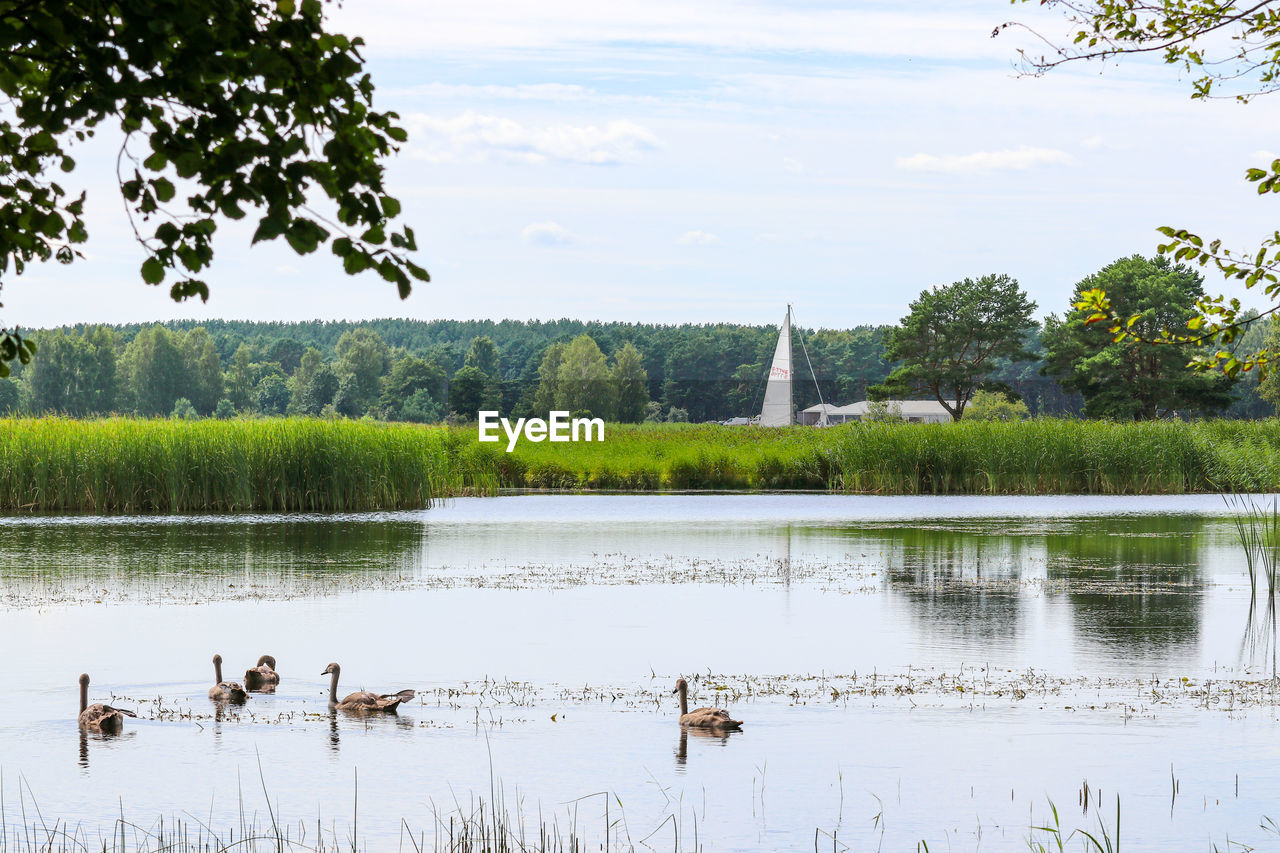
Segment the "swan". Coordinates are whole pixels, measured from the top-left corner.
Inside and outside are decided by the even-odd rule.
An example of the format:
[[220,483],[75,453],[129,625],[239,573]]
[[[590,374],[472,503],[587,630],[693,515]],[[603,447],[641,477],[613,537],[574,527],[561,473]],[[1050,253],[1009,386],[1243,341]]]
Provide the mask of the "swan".
[[404,690],[389,694],[377,694],[366,691],[355,692],[348,695],[339,702],[337,698],[337,686],[341,667],[336,663],[330,663],[321,675],[331,675],[330,696],[329,703],[330,707],[345,711],[358,712],[375,712],[382,711],[395,712],[399,703],[413,699],[416,691]]
[[99,703],[88,705],[88,688],[90,681],[88,673],[79,676],[80,694],[80,709],[78,720],[80,727],[86,730],[116,735],[122,731],[124,716],[137,717],[134,712],[123,709],[119,709]]
[[723,731],[739,730],[743,722],[731,719],[727,711],[717,708],[704,707],[689,711],[687,698],[688,684],[684,678],[679,678],[672,693],[679,693],[681,715],[678,722],[682,727],[706,729],[717,729]]
[[223,682],[221,669],[222,663],[222,658],[220,654],[214,654],[213,659],[216,683],[209,689],[208,698],[217,701],[227,701],[237,703],[243,703],[248,698],[243,686],[235,682]]
[[247,690],[272,692],[279,683],[280,678],[275,669],[276,661],[274,657],[268,654],[264,654],[260,657],[256,666],[246,671],[244,677],[244,685]]

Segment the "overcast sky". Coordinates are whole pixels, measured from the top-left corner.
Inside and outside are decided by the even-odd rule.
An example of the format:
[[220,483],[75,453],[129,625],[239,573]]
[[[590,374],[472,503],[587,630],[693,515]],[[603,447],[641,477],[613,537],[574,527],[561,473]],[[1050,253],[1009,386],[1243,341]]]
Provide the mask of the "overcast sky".
[[30,327],[82,321],[114,322],[213,317],[283,320],[322,318],[572,318],[656,322],[778,322],[789,300],[802,324],[821,328],[896,322],[922,288],[993,272],[1015,276],[1045,313],[1064,311],[1074,282],[1120,256],[1155,252],[1158,224],[1178,225],[1248,247],[1275,228],[1277,208],[1243,181],[1244,170],[1274,158],[1280,101],[1197,103],[1175,71],[1154,63],[1065,68],[1037,80],[1015,74],[1016,49],[1036,43],[1017,30],[991,39],[993,27],[1013,17],[1061,33],[1062,19],[1001,0],[940,0],[914,3],[507,0],[439,3],[416,0],[347,0],[332,20],[336,29],[364,36],[379,107],[399,111],[411,138],[390,166],[390,190],[401,199],[433,281],[402,302],[377,276],[346,277],[327,249],[300,259],[283,244],[249,247],[252,224],[220,228],[209,302],[177,305],[137,276],[143,256],[127,228],[113,178],[117,141],[102,139],[79,152],[77,177],[90,192],[87,259],[68,268],[42,264],[5,283],[0,324]]

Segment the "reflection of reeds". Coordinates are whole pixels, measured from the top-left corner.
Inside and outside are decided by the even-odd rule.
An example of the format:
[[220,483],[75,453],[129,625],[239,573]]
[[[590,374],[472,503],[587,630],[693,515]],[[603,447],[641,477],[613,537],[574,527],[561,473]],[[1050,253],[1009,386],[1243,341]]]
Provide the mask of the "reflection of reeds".
[[[1250,598],[1249,609],[1241,650],[1241,656],[1250,659],[1264,658],[1270,652],[1273,679],[1277,678],[1277,622],[1276,595],[1278,576],[1280,572],[1280,500],[1273,498],[1269,509],[1247,495],[1224,495],[1224,499],[1231,510],[1237,538],[1244,552],[1249,579]],[[1266,582],[1266,606],[1260,609],[1257,601],[1259,580]]]

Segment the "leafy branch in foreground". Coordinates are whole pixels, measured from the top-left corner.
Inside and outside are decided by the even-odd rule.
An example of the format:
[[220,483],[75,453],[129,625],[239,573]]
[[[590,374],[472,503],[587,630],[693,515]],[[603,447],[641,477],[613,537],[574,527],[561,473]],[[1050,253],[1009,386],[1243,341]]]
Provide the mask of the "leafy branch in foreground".
[[[1038,55],[1019,49],[1020,71],[1038,77],[1066,63],[1113,60],[1122,56],[1152,54],[1191,76],[1193,100],[1231,97],[1242,103],[1280,89],[1280,3],[1227,0],[1038,0],[1041,6],[1060,9],[1075,32],[1069,44],[1058,44],[1023,23],[1009,22],[994,28],[993,37],[1012,27],[1027,31],[1048,46],[1050,53]],[[1191,354],[1189,364],[1200,369],[1220,369],[1230,377],[1256,368],[1264,375],[1280,355],[1267,347],[1239,354],[1231,347],[1247,323],[1280,310],[1280,230],[1264,240],[1255,251],[1224,250],[1221,239],[1207,239],[1187,229],[1164,226],[1157,229],[1166,239],[1157,249],[1177,261],[1212,265],[1228,280],[1241,281],[1247,290],[1260,285],[1273,306],[1259,313],[1245,312],[1238,299],[1207,295],[1196,302],[1196,314],[1180,329],[1162,329],[1143,342],[1209,348],[1207,352]],[[1104,291],[1087,291],[1074,307],[1089,314],[1088,323],[1106,322],[1118,341],[1137,336],[1138,318],[1117,314]],[[1262,194],[1280,192],[1280,158],[1265,168],[1248,168],[1245,177]]]
[[[395,113],[373,110],[373,83],[364,68],[360,39],[325,31],[321,0],[69,0],[59,3],[0,0],[0,91],[7,100],[6,118],[0,121],[0,275],[21,274],[30,261],[73,263],[88,235],[83,216],[85,192],[73,196],[49,174],[75,172],[72,146],[93,136],[105,122],[117,125],[124,137],[116,159],[117,180],[135,237],[146,253],[139,274],[152,286],[171,278],[171,298],[209,297],[209,287],[199,276],[213,261],[212,239],[220,220],[258,216],[253,242],[283,238],[297,254],[309,254],[327,241],[349,275],[372,269],[407,297],[413,280],[429,281],[427,272],[407,257],[418,247],[411,227],[390,228],[402,205],[384,189],[384,161],[407,137]],[[16,330],[0,329],[0,370],[7,374],[6,361],[29,359],[35,348]],[[331,212],[323,215],[308,204],[318,189]]]

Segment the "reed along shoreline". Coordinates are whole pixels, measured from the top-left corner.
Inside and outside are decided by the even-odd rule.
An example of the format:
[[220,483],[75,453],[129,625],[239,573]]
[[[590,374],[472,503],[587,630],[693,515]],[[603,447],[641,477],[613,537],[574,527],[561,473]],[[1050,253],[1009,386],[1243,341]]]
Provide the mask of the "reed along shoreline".
[[0,419],[0,513],[140,514],[264,512],[345,512],[424,508],[436,499],[462,495],[491,495],[505,489],[635,491],[809,490],[861,494],[1161,494],[1280,491],[1280,420],[1121,423],[1051,419],[1001,423],[911,424],[853,424],[823,429],[734,427],[714,425],[607,425],[604,442],[557,443],[520,441],[510,454],[504,444],[478,443],[476,428],[303,418],[200,420],[113,418],[90,420],[46,417]]

